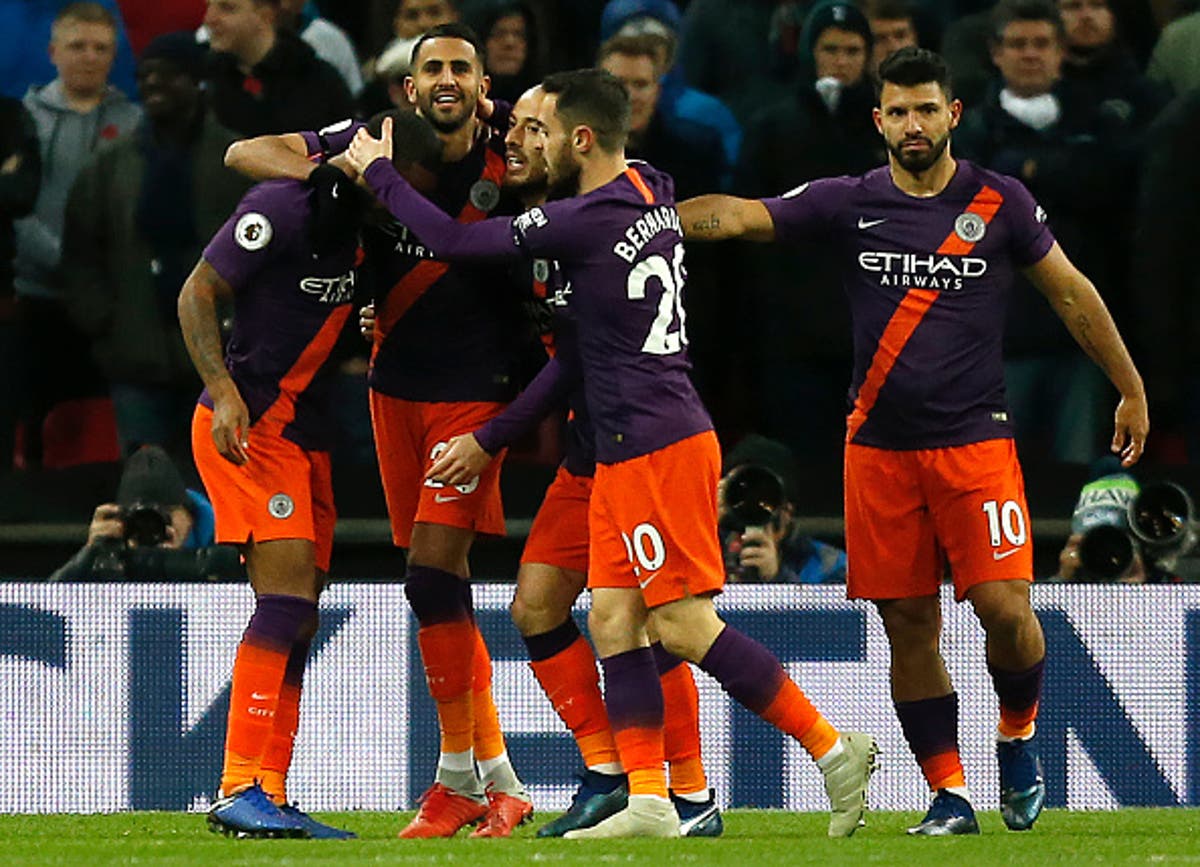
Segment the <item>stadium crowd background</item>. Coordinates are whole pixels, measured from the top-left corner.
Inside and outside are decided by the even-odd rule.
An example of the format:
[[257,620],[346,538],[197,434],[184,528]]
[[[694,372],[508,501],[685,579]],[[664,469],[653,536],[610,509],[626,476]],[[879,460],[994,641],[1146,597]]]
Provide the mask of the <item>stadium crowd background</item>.
[[[114,0],[78,5],[51,29],[68,4],[57,0],[0,0],[0,258],[0,540],[10,577],[45,576],[79,545],[96,504],[114,499],[122,458],[147,442],[162,444],[196,485],[186,440],[198,382],[182,351],[172,299],[206,241],[248,185],[220,165],[224,145],[238,137],[323,127],[352,113],[364,118],[403,99],[401,84],[414,38],[438,22],[464,20],[485,38],[494,95],[511,101],[547,72],[600,63],[627,82],[634,106],[632,153],[673,174],[680,200],[706,191],[771,196],[820,176],[860,173],[884,162],[886,152],[870,120],[872,68],[891,50],[915,42],[946,54],[966,109],[952,152],[1022,179],[1040,202],[1065,250],[1098,285],[1146,380],[1153,429],[1139,477],[1174,479],[1200,491],[1200,286],[1190,236],[1200,224],[1200,170],[1194,144],[1200,131],[1200,14],[1190,0],[862,0],[862,4],[768,0],[363,0],[354,3],[293,0]],[[794,510],[810,533],[838,542],[845,391],[851,373],[848,316],[838,281],[818,248],[726,246],[688,249],[688,327],[695,379],[726,450],[753,432],[784,442],[797,456]],[[1038,576],[1052,574],[1078,489],[1107,447],[1115,396],[1031,285],[1013,291],[1006,346],[1009,395],[1038,543]],[[342,439],[334,456],[335,488],[343,526],[332,569],[337,577],[393,577],[402,573],[389,546],[367,411],[364,343],[352,327],[341,342]],[[558,460],[557,429],[551,424],[511,456],[503,472],[510,533],[519,536]],[[517,542],[479,546],[475,575],[508,580],[515,572]],[[111,75],[105,41],[115,22]]]

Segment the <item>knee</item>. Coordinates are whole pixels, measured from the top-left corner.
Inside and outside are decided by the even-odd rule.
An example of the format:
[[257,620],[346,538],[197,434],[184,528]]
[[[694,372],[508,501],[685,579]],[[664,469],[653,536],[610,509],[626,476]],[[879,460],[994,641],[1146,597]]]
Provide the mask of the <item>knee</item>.
[[937,597],[930,600],[895,600],[879,604],[879,610],[892,648],[893,658],[916,654],[927,654],[930,650],[937,651],[941,626],[941,615]]
[[1028,593],[1028,585],[1023,582],[1006,582],[990,586],[982,585],[970,597],[975,613],[987,633],[1009,634],[1018,632],[1027,626],[1037,623],[1029,602]]
[[424,626],[461,619],[467,615],[460,579],[443,574],[440,575],[420,568],[411,568],[407,575],[405,585],[405,595],[419,623]]
[[510,608],[510,616],[519,633],[524,636],[536,635],[549,631],[561,623],[566,617],[556,616],[544,599],[538,598],[535,594],[523,593],[519,585]]

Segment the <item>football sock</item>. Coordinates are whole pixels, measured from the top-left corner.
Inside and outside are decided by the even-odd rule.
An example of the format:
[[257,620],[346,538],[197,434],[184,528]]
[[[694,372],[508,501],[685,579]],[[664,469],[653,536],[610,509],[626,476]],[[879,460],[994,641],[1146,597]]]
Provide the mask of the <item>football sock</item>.
[[476,625],[475,630],[475,647],[473,661],[472,699],[474,722],[474,753],[476,761],[483,762],[505,754],[505,743],[492,693],[492,661],[482,635]]
[[289,659],[297,638],[316,615],[316,603],[304,598],[281,595],[262,595],[257,597],[255,609],[238,648],[233,669],[223,768],[220,787],[222,794],[231,794],[251,786],[260,775],[261,762],[271,738]]
[[716,679],[730,696],[769,723],[798,740],[812,758],[819,759],[838,743],[839,733],[817,710],[799,687],[786,673],[777,658],[763,645],[727,624],[698,666]]
[[465,606],[464,580],[455,574],[432,567],[409,564],[406,572],[405,593],[420,625],[418,640],[428,687],[437,706],[442,754],[460,754],[472,750],[474,741],[473,682],[475,671],[476,627],[469,611]]
[[523,637],[531,659],[530,666],[547,697],[575,739],[586,767],[604,773],[621,773],[621,766],[600,687],[595,656],[590,645],[581,635],[573,619],[569,617],[563,624],[545,633]]
[[271,735],[261,762],[260,779],[264,791],[277,804],[287,804],[286,779],[293,753],[294,743],[299,724],[303,677],[310,646],[310,640],[301,640],[294,644],[287,663]]
[[659,641],[651,645],[662,688],[664,708],[664,754],[669,767],[670,790],[680,796],[702,792],[706,799],[709,788],[701,759],[698,692],[690,666],[664,649]]
[[663,749],[663,697],[653,655],[649,648],[636,648],[601,660],[606,684],[605,703],[619,757],[627,775],[630,795],[647,795],[667,798],[667,791]]
[[1011,672],[994,667],[989,663],[988,667],[1000,705],[1000,718],[998,726],[998,736],[1005,740],[1026,739],[1033,736],[1044,672],[1044,658],[1026,670],[1019,672]]
[[955,691],[947,695],[933,698],[894,703],[903,733],[932,791],[943,789],[965,789],[965,779],[958,746],[958,697]]

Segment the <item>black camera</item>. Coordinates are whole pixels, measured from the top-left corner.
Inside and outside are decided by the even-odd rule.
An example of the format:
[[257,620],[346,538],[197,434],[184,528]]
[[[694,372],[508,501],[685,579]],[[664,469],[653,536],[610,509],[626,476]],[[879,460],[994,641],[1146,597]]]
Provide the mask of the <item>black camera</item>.
[[1130,506],[1128,519],[1131,531],[1142,545],[1146,557],[1160,570],[1191,582],[1200,578],[1195,561],[1190,556],[1196,547],[1198,537],[1193,501],[1185,489],[1173,482],[1160,482],[1145,486]]
[[[728,528],[740,534],[749,529],[765,530],[773,521],[777,512],[785,502],[784,483],[778,474],[762,465],[744,464],[731,471],[725,482],[724,499],[727,513],[723,522]],[[737,566],[742,581],[753,582],[758,580],[757,570],[753,567]]]
[[198,582],[217,582],[241,580],[245,578],[245,569],[237,548],[227,545],[215,545],[194,549],[176,549],[160,547],[146,547],[128,548],[122,541],[113,539],[91,547],[90,556],[56,579],[62,581],[158,582],[163,581]]
[[170,511],[157,504],[141,502],[136,502],[121,510],[120,517],[124,527],[124,542],[140,548],[150,548],[158,546],[168,540],[168,529],[172,523],[172,517]]

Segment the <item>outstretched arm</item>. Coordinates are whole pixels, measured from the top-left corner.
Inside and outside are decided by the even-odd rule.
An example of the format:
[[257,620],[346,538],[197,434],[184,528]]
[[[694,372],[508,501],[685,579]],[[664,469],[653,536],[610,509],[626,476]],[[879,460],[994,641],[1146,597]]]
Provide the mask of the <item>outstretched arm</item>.
[[359,130],[347,152],[351,164],[359,171],[378,200],[431,250],[436,258],[445,261],[495,260],[520,258],[523,254],[514,241],[512,223],[509,218],[493,218],[467,224],[459,223],[426,199],[401,177],[392,164],[392,122],[389,117],[383,121],[382,137],[374,140],[365,129]]
[[1141,457],[1149,429],[1147,401],[1143,383],[1108,310],[1093,284],[1070,261],[1056,242],[1044,257],[1025,270],[1025,274],[1047,298],[1078,344],[1103,371],[1122,396],[1115,413],[1115,428],[1111,450],[1121,456],[1123,466],[1131,466]]
[[447,447],[427,472],[426,478],[448,484],[465,484],[482,472],[494,455],[534,429],[548,415],[564,403],[579,374],[556,357],[549,360],[536,377],[504,411],[473,433],[451,438]]
[[287,178],[304,181],[318,164],[308,159],[308,147],[304,138],[299,132],[279,135],[266,135],[233,142],[226,151],[224,159],[225,166],[256,181],[281,178]]
[[727,195],[709,194],[690,199],[678,204],[677,208],[686,239],[696,241],[715,241],[739,238],[752,241],[768,242],[775,239],[775,225],[770,213],[762,201],[755,199],[745,199]]

